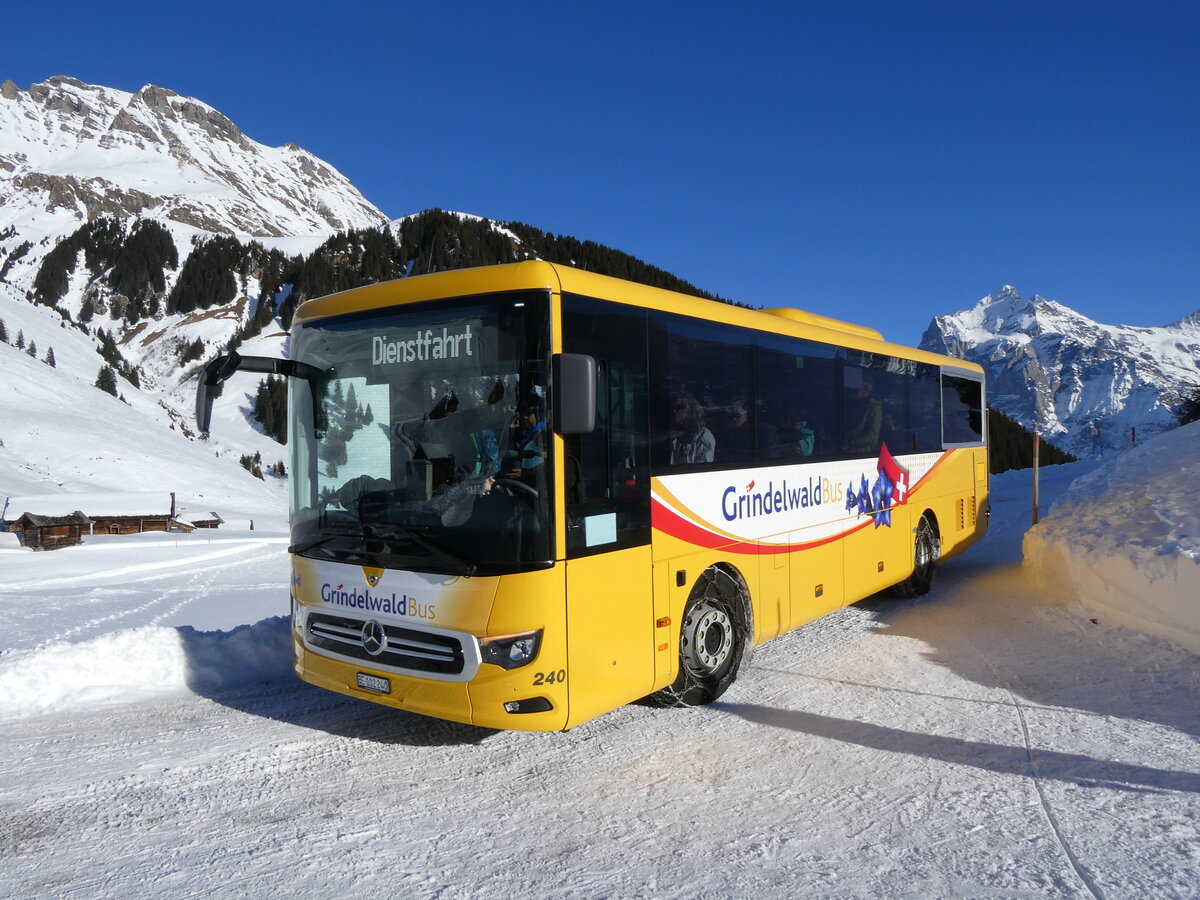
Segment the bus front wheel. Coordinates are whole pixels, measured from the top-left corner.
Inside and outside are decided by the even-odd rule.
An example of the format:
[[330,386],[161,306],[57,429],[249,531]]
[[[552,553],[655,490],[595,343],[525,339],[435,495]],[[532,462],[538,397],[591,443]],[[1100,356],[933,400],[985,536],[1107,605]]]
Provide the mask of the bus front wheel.
[[712,567],[704,572],[693,588],[682,617],[679,639],[679,664],[677,677],[673,683],[652,695],[649,700],[658,706],[693,706],[707,704],[717,699],[735,681],[749,638],[744,588],[728,572],[719,567]]

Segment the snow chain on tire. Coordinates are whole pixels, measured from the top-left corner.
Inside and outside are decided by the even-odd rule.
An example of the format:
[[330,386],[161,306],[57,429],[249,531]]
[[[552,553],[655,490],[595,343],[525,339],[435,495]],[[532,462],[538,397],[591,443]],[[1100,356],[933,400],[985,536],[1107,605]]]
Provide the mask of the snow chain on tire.
[[715,566],[704,571],[693,588],[686,605],[680,625],[679,671],[674,682],[648,698],[656,705],[677,707],[702,705],[717,699],[735,679],[751,639],[743,587],[727,570]]

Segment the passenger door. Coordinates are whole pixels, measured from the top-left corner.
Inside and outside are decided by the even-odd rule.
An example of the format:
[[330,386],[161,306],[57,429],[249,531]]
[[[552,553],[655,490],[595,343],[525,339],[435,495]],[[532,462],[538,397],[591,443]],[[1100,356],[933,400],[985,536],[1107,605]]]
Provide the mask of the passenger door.
[[563,351],[590,355],[598,361],[596,428],[590,433],[564,436],[564,466],[570,724],[646,695],[653,687],[655,626],[650,538],[650,482],[647,437],[647,385],[645,359],[645,314],[638,310],[571,295],[563,298]]

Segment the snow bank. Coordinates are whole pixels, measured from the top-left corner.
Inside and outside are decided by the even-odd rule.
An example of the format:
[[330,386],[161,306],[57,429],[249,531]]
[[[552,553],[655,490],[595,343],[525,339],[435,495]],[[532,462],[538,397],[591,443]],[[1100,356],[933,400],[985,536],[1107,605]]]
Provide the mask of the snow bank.
[[1103,615],[1107,621],[1154,634],[1200,653],[1200,423],[1193,423],[1158,437],[1079,478],[1042,521],[1024,536],[1024,565],[1039,587],[1071,596]]
[[53,642],[29,651],[9,651],[0,656],[0,718],[13,718],[85,707],[134,701],[156,695],[189,690],[200,693],[224,690],[236,685],[284,677],[292,667],[289,618],[275,617],[228,631],[202,632],[188,626],[178,627],[153,626],[116,631],[82,643]]

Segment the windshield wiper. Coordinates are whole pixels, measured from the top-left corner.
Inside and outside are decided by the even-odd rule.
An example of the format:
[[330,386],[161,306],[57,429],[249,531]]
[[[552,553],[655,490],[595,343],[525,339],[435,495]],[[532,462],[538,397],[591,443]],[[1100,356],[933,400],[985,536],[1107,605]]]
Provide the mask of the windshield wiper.
[[[338,539],[352,538],[362,542],[359,546],[338,547],[368,562],[385,559],[394,564],[408,564],[426,562],[428,557],[433,557],[452,574],[469,576],[474,574],[477,568],[475,563],[448,550],[427,537],[409,528],[390,524],[365,524],[360,528],[345,528],[327,529],[307,540],[298,542],[288,548],[290,553],[301,554]],[[426,554],[408,553],[398,553],[386,546],[384,541],[405,541],[422,549]],[[366,544],[371,541],[378,542],[381,548],[375,551]]]
[[[474,574],[477,568],[476,563],[452,552],[429,538],[410,528],[391,523],[381,524],[365,524],[362,530],[363,536],[368,539],[391,540],[406,540],[417,545],[449,567],[454,574],[470,576]],[[396,554],[386,551],[387,555],[395,556]]]
[[288,552],[292,554],[300,554],[338,538],[360,538],[364,536],[362,529],[335,528],[337,529],[325,528],[319,534],[305,541],[298,542],[288,547]]

